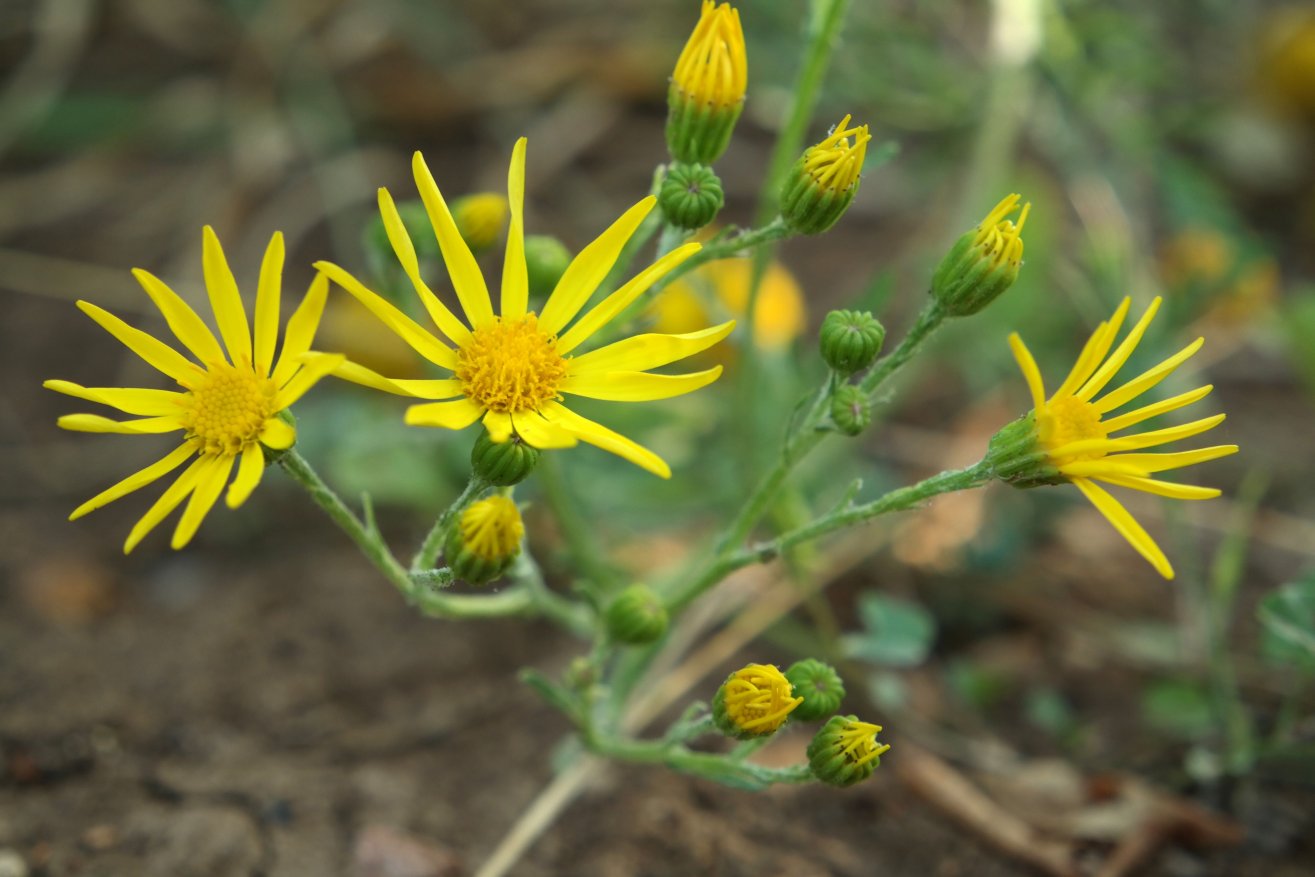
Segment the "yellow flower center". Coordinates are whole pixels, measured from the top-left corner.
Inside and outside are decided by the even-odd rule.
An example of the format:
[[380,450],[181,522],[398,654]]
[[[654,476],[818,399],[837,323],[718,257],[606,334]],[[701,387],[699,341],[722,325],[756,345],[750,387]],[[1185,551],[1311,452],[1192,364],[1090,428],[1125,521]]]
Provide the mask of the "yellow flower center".
[[274,400],[277,389],[271,380],[258,376],[250,366],[233,366],[226,363],[211,364],[189,394],[181,419],[188,437],[198,444],[202,453],[235,456],[251,443],[257,441],[268,420],[276,415]]
[[803,160],[805,170],[820,188],[835,193],[845,193],[858,181],[865,158],[866,146],[871,139],[867,125],[847,127],[852,116],[846,115],[826,138],[806,151]]
[[[1065,396],[1048,403],[1037,415],[1038,437],[1046,450],[1051,453],[1075,442],[1106,439],[1108,433],[1101,421],[1100,413],[1092,403],[1083,401],[1073,396]],[[1055,460],[1052,453],[1052,462],[1057,465],[1078,460],[1093,459],[1104,456],[1104,452],[1088,452],[1090,453],[1065,454],[1061,460]]]
[[1021,234],[1030,211],[1030,203],[1023,204],[1017,223],[1005,218],[1016,210],[1021,199],[1018,194],[1011,194],[998,203],[978,227],[974,242],[981,251],[984,258],[990,258],[997,267],[1005,262],[1021,263],[1024,247]]
[[459,523],[462,542],[471,553],[483,560],[498,562],[517,552],[524,533],[523,523],[515,503],[508,497],[497,495],[471,504],[462,514]]
[[803,697],[792,697],[793,686],[776,666],[752,664],[735,673],[724,685],[723,699],[727,715],[741,730],[759,735],[771,734],[785,722],[789,714],[803,701]]
[[851,766],[861,766],[876,759],[891,748],[888,744],[879,744],[876,736],[881,730],[881,726],[861,721],[850,721],[840,730],[836,747]]
[[498,318],[493,323],[474,331],[469,341],[460,348],[455,373],[467,398],[494,412],[511,413],[535,410],[558,395],[557,390],[567,372],[567,360],[556,351],[557,337],[547,335],[538,328],[536,315],[530,314],[522,319],[507,321]]

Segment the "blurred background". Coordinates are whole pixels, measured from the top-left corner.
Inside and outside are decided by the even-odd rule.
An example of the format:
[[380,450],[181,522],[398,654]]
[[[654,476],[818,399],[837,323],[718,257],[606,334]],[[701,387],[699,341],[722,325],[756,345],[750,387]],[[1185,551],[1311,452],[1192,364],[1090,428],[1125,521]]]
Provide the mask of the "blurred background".
[[[952,241],[1012,190],[1032,201],[1021,281],[982,315],[953,323],[898,381],[877,427],[811,461],[777,524],[829,506],[856,476],[873,491],[977,460],[991,434],[1030,405],[1004,339],[1020,330],[1048,376],[1068,367],[1090,331],[1125,294],[1166,305],[1138,356],[1149,363],[1203,334],[1208,344],[1163,396],[1210,381],[1209,410],[1230,414],[1214,435],[1243,452],[1189,473],[1226,496],[1184,509],[1138,494],[1127,503],[1174,559],[1179,579],[1165,584],[1073,490],[976,490],[816,548],[735,587],[796,596],[729,653],[711,656],[688,697],[706,699],[734,663],[826,655],[844,667],[852,710],[883,723],[896,746],[873,781],[855,790],[779,789],[756,796],[645,768],[617,768],[552,824],[513,874],[1012,875],[1016,874],[1315,875],[1315,490],[1315,10],[1291,2],[853,2],[809,135],[811,143],[848,112],[874,132],[859,197],[832,232],[780,246],[758,313],[765,385],[754,414],[761,445],[735,445],[716,418],[732,405],[737,351],[725,349],[726,379],[694,397],[605,421],[664,454],[677,476],[664,483],[590,448],[562,455],[559,484],[632,576],[656,576],[744,495],[743,462],[771,452],[797,399],[822,376],[813,331],[831,306],[870,307],[897,339],[922,305],[930,272]],[[0,443],[0,874],[472,874],[544,784],[566,723],[514,680],[525,663],[560,671],[580,647],[544,624],[427,622],[408,609],[315,508],[274,471],[240,515],[216,509],[185,553],[157,533],[126,559],[119,546],[147,500],[135,495],[70,525],[69,509],[160,455],[169,439],[64,434],[53,423],[78,405],[39,387],[47,377],[105,386],[162,386],[155,374],[72,306],[83,297],[152,332],[164,325],[128,272],[147,267],[199,304],[201,225],[215,226],[250,303],[263,246],[276,229],[288,236],[284,290],[292,302],[325,257],[400,293],[370,241],[376,187],[414,199],[408,156],[421,149],[448,197],[502,189],[514,139],[528,135],[527,225],[576,251],[646,192],[662,161],[667,76],[699,12],[695,0],[412,2],[405,0],[5,0],[0,6]],[[398,548],[412,546],[464,483],[469,437],[404,428],[401,402],[329,383],[298,406],[301,449],[347,497],[369,489]],[[806,2],[745,0],[750,86],[745,112],[719,169],[728,197],[720,222],[748,226],[797,69]],[[673,330],[745,307],[744,264],[717,267],[668,288],[635,321]],[[420,366],[338,291],[317,342],[397,374]],[[559,527],[531,482],[530,536],[555,583],[565,583]],[[763,756],[797,761],[807,737],[786,738]],[[496,277],[498,244],[482,260]]]

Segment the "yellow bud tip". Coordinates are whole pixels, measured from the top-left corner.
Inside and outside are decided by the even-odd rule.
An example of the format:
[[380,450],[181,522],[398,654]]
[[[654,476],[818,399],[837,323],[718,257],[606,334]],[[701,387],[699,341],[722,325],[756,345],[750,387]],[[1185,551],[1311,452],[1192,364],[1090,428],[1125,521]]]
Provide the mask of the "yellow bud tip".
[[491,561],[503,560],[516,552],[524,535],[524,526],[518,509],[510,498],[499,494],[473,503],[462,513],[458,524],[463,544],[470,552],[481,559]]

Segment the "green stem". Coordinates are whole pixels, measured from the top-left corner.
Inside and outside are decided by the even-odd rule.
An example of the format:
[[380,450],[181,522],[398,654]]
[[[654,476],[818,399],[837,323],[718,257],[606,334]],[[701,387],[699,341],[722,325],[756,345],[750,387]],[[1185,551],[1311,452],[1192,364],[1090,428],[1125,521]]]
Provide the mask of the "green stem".
[[530,594],[537,609],[548,619],[582,637],[592,636],[595,628],[589,613],[583,605],[568,599],[553,591],[547,585],[541,569],[530,553],[527,546],[523,546],[508,573],[509,577]]
[[896,349],[878,361],[859,383],[860,388],[870,396],[890,377],[903,366],[918,350],[927,338],[943,323],[947,316],[936,301],[932,300],[920,313]]
[[[490,595],[456,595],[444,593],[435,586],[436,573],[424,574],[417,582],[400,564],[385,544],[377,528],[362,522],[342,501],[294,448],[283,453],[278,461],[286,473],[307,491],[312,499],[352,540],[369,560],[402,595],[408,603],[415,606],[428,616],[457,619],[491,618],[513,615],[536,615],[539,611],[529,590],[517,588]],[[446,577],[436,576],[439,581]]]
[[705,245],[702,249],[668,272],[661,280],[654,284],[652,295],[664,288],[678,278],[709,262],[730,257],[772,241],[781,240],[792,234],[782,218],[778,217],[769,224],[737,234],[723,240]]
[[669,253],[684,242],[689,233],[685,230],[664,222],[659,238],[655,260],[659,259]]
[[732,757],[714,753],[694,752],[679,744],[672,744],[661,740],[651,741],[630,740],[590,734],[585,741],[588,748],[598,754],[615,759],[644,764],[661,764],[680,772],[744,789],[761,789],[774,784],[810,782],[813,778],[807,763],[783,768],[773,768],[736,760]]
[[473,499],[490,486],[488,482],[476,475],[472,475],[463,491],[439,517],[427,535],[420,549],[413,558],[411,565],[411,573],[417,573],[433,568],[437,558],[442,549],[443,542],[457,514]]

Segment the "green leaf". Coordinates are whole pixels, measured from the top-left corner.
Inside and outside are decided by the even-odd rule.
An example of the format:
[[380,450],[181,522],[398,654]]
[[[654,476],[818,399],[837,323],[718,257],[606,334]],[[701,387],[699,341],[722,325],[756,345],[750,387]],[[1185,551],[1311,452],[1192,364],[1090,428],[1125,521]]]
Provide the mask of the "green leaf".
[[1315,569],[1300,580],[1283,585],[1262,599],[1256,611],[1263,628],[1262,653],[1274,663],[1295,666],[1307,672],[1315,672]]
[[849,657],[883,666],[906,667],[916,666],[925,661],[935,637],[935,622],[930,612],[914,602],[868,592],[860,598],[858,611],[865,630],[842,638],[842,646]]

